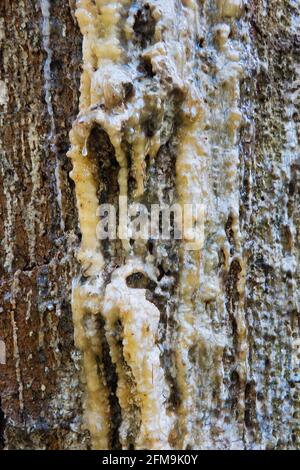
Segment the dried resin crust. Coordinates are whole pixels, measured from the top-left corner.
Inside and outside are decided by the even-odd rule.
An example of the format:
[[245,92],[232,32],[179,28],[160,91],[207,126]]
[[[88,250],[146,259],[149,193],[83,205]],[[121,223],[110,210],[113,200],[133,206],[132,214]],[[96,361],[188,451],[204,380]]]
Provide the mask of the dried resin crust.
[[[83,69],[81,81],[79,114],[70,133],[71,147],[69,154],[73,164],[72,177],[75,183],[82,239],[78,255],[82,273],[73,284],[73,313],[76,342],[83,355],[83,365],[86,388],[85,416],[95,449],[122,448],[153,449],[210,447],[214,437],[211,428],[223,426],[225,438],[238,441],[240,433],[239,423],[244,413],[244,392],[247,370],[246,325],[242,306],[244,293],[244,265],[239,224],[238,162],[239,158],[238,131],[243,118],[239,105],[240,82],[246,62],[247,24],[243,19],[245,5],[239,0],[218,0],[203,2],[191,0],[132,1],[80,0],[76,2],[76,15],[83,37]],[[188,237],[180,241],[115,240],[103,242],[97,239],[98,209],[101,203],[116,204],[119,196],[126,196],[130,202],[170,204],[204,204],[197,245],[192,247]],[[237,399],[238,418],[230,428],[224,424],[230,413],[207,425],[204,402],[220,408],[228,393],[222,378],[228,373],[224,359],[227,350],[231,351],[241,392]],[[231,326],[235,327],[235,341],[232,345]]]

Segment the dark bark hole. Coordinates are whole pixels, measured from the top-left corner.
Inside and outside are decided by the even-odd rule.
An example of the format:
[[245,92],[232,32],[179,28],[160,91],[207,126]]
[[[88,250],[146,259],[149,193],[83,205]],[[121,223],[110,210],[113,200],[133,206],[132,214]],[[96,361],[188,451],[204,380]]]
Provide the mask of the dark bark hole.
[[239,278],[240,272],[241,274],[242,269],[238,260],[234,259],[230,266],[229,272],[227,276],[226,283],[226,295],[227,301],[226,303],[227,311],[231,312],[235,310],[235,306],[239,299],[239,295],[237,286]]
[[102,360],[104,373],[107,385],[110,391],[109,395],[109,399],[111,416],[111,420],[110,439],[111,449],[121,449],[121,446],[119,436],[119,428],[121,424],[122,420],[121,409],[117,396],[118,377],[115,364],[112,362],[108,343],[106,338],[105,331],[105,322],[103,318],[99,316],[99,327],[101,336],[102,356]]
[[233,218],[232,214],[229,214],[225,227],[225,230],[228,241],[231,245],[230,252],[232,256],[234,254],[235,242],[234,236],[234,232],[232,228],[233,224]]
[[197,43],[198,48],[200,48],[200,49],[204,47],[205,42],[205,38],[201,36],[197,36],[196,41],[196,45]]
[[161,264],[158,266],[159,272],[158,280],[160,281],[164,276],[171,276],[172,274],[172,272],[168,270],[165,270],[162,264]]
[[143,74],[145,76],[149,78],[153,78],[155,76],[150,59],[146,58],[141,58],[140,61],[140,63],[138,67],[139,72]]
[[147,247],[150,255],[153,255],[155,246],[153,240],[149,240],[147,243]]
[[64,69],[64,62],[58,59],[56,60],[52,60],[50,66],[52,74],[53,72],[54,78],[56,73]]
[[134,174],[134,171],[132,161],[132,149],[131,147],[125,139],[123,139],[122,145],[125,152],[126,153],[128,170],[128,183],[127,181],[128,187],[128,196],[129,198],[133,197],[135,191],[137,186],[136,181]]
[[153,114],[144,122],[142,126],[146,137],[151,138],[153,137],[158,129],[158,121],[157,117]]
[[131,98],[134,94],[134,88],[132,83],[130,82],[126,82],[128,83],[124,83],[124,87],[125,101],[126,101]]
[[143,121],[142,126],[146,136],[150,138],[154,136],[158,130],[160,123],[159,117],[157,115],[157,111],[153,110],[148,118]]
[[149,4],[145,4],[142,8],[139,9],[135,16],[135,20],[133,28],[137,38],[141,42],[142,47],[146,47],[146,45],[150,43],[155,33],[156,22],[152,15]]
[[226,307],[229,314],[230,323],[232,328],[233,342],[235,350],[237,350],[238,344],[237,324],[235,316],[236,305],[239,300],[239,294],[237,284],[238,284],[239,276],[242,270],[239,261],[236,259],[232,261],[229,272],[227,276],[226,283]]
[[108,203],[114,203],[119,192],[118,178],[119,172],[119,165],[116,159],[115,150],[106,131],[99,125],[95,125],[91,131],[88,139],[87,146],[89,158],[93,158],[98,168],[99,187],[98,192],[99,201],[101,204]]
[[219,260],[218,267],[221,268],[225,265],[225,260],[226,258],[225,253],[223,249],[222,249],[220,250],[219,251],[218,256]]
[[131,288],[137,289],[137,288],[141,289],[145,289],[154,290],[156,287],[156,283],[152,280],[142,273],[136,272],[127,277],[126,282],[127,286]]
[[233,370],[231,374],[230,379],[231,383],[230,384],[231,406],[231,410],[234,412],[238,411],[237,410],[238,399],[240,387],[240,379],[238,374],[236,370]]
[[[119,204],[119,186],[118,179],[120,167],[117,161],[114,147],[106,131],[99,125],[95,125],[91,131],[87,142],[88,158],[92,160],[95,166],[95,175],[98,182],[98,187],[97,194],[100,204],[110,204],[115,209],[116,225],[118,220]],[[120,240],[112,238],[117,236],[117,226],[115,233],[108,233],[108,227],[109,213],[102,213],[100,218],[104,220],[102,229],[107,237],[102,240],[102,251],[105,259],[118,258],[120,253]],[[104,225],[107,221],[107,226]]]
[[150,156],[148,153],[145,158],[145,162],[147,170],[149,169],[150,165]]

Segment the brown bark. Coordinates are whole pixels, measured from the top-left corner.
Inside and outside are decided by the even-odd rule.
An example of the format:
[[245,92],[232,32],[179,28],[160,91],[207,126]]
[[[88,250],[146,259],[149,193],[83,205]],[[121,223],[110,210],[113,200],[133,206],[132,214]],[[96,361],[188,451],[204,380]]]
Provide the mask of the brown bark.
[[[33,0],[24,2],[5,0],[0,3],[1,31],[1,80],[5,81],[7,99],[1,107],[1,164],[0,205],[1,209],[0,238],[0,271],[1,275],[0,288],[1,307],[0,320],[0,339],[5,343],[6,353],[5,364],[0,364],[0,386],[1,404],[6,424],[5,442],[8,448],[54,448],[86,447],[89,439],[80,432],[81,412],[81,389],[79,383],[78,357],[73,345],[73,330],[70,303],[71,280],[74,267],[72,248],[78,237],[77,216],[73,193],[73,186],[68,175],[72,165],[66,155],[69,145],[68,132],[77,111],[81,56],[81,38],[66,1],[51,2],[51,27],[50,46],[52,51],[50,91],[54,115],[55,135],[51,137],[51,121],[46,104],[44,67],[47,54],[43,46],[43,19],[39,2]],[[60,187],[58,190],[55,170],[59,164]],[[61,191],[62,211],[58,202],[58,191]],[[4,426],[2,417],[0,429],[2,435]]]

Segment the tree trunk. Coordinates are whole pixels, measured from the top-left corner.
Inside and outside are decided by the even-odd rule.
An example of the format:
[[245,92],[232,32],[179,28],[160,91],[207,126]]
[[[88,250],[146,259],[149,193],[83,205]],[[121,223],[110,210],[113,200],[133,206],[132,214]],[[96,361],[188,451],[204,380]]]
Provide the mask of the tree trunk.
[[[63,0],[2,0],[0,7],[0,137],[1,141],[0,230],[0,446],[10,449],[88,449],[288,449],[300,448],[299,296],[300,214],[299,96],[300,8],[298,0],[118,0],[80,0],[76,2]],[[200,219],[191,218],[198,238],[193,244],[186,233],[179,239],[120,237],[120,225],[116,239],[100,240],[100,204],[112,204],[120,217],[120,196],[130,204],[139,202],[149,213],[154,203],[185,211],[188,206],[199,207]]]

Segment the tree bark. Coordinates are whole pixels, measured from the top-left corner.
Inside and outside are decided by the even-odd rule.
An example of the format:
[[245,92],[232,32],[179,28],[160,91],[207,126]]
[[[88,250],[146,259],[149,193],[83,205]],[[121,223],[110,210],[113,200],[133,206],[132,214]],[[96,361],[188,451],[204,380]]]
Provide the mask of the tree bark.
[[[53,0],[2,1],[0,5],[0,140],[1,144],[0,177],[0,446],[7,449],[138,448],[209,449],[299,449],[299,257],[300,253],[299,220],[299,48],[300,6],[296,0],[199,0],[77,1]],[[201,239],[197,250],[190,250],[189,240],[98,241],[96,208],[103,202],[117,205],[119,195],[127,196],[130,203],[181,205],[202,203]]]
[[[85,448],[88,444],[88,437],[80,431],[82,410],[78,352],[74,349],[72,318],[70,304],[71,279],[75,268],[72,249],[78,237],[77,214],[72,185],[68,174],[71,168],[70,162],[66,155],[69,145],[68,132],[77,112],[81,57],[81,37],[67,1],[50,2],[49,51],[45,48],[48,38],[47,19],[42,15],[42,1],[7,1],[0,4],[1,30],[1,222],[0,226],[1,238],[1,296],[0,331],[2,348],[6,351],[1,355],[0,376],[1,404],[5,419],[5,441],[7,448]],[[2,417],[1,432],[4,427]]]

